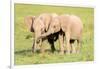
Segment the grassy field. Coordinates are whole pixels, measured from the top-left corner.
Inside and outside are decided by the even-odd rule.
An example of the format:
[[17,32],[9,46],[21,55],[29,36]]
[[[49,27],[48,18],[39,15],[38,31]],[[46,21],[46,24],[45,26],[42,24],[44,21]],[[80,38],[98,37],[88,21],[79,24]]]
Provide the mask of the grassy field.
[[[15,60],[14,58],[15,64],[15,65],[36,64],[52,63],[56,63],[71,62],[88,61],[93,61],[94,59],[94,9],[92,8],[83,8],[75,7],[77,8],[73,7],[64,7],[50,6],[36,5],[20,4],[15,4],[15,8],[14,11],[15,9],[14,15],[15,13],[15,21],[14,23],[15,29],[14,33],[15,37],[14,43],[15,45],[14,52],[15,56],[14,54]],[[28,15],[38,15],[42,13],[46,13],[45,12],[51,13],[66,14],[72,14],[76,15],[80,17],[83,23],[84,29],[83,29],[82,46],[80,54],[63,55],[62,56],[57,53],[59,52],[55,52],[53,55],[50,51],[47,51],[43,54],[35,53],[33,56],[33,53],[31,51],[33,39],[32,38],[26,39],[26,36],[29,35],[31,36],[35,34],[33,34],[27,30],[27,28],[24,22],[24,17]],[[50,45],[49,45],[46,40],[43,44],[46,49],[50,49]],[[55,44],[56,49],[58,50],[59,45],[59,41],[56,41]]]

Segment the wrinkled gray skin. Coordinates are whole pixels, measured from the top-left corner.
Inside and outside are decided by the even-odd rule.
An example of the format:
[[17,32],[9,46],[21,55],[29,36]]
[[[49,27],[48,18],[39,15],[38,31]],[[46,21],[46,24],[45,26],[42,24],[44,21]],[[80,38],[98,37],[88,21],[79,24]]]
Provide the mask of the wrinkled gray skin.
[[[54,18],[53,19],[51,23],[50,27],[47,33],[42,34],[40,38],[43,38],[51,34],[55,33],[59,31],[59,35],[60,47],[60,51],[61,49],[60,53],[63,54],[65,49],[66,53],[70,54],[71,52],[74,53],[79,53],[80,51],[81,44],[82,38],[82,30],[83,26],[81,21],[79,17],[74,15],[62,15]],[[78,44],[77,47],[73,46],[73,44],[75,41],[76,39]],[[64,41],[66,46],[65,47],[67,48],[64,49]],[[65,36],[65,41],[64,39]]]
[[[28,28],[31,32],[35,32],[35,42],[33,44],[32,51],[35,52],[36,47],[39,46],[40,46],[41,52],[44,52],[44,49],[42,45],[42,41],[46,38],[42,38],[38,40],[37,38],[43,34],[44,33],[46,32],[44,31],[48,31],[48,28],[51,22],[52,17],[55,16],[56,16],[56,14],[52,14],[44,13],[45,14],[40,14],[40,15],[36,17],[34,16],[29,16],[25,17],[25,22]],[[51,36],[50,34],[47,38],[48,38],[48,42],[51,44],[52,53],[55,49],[54,44],[54,42],[57,38],[57,33]],[[54,37],[55,37],[55,38],[54,39]]]

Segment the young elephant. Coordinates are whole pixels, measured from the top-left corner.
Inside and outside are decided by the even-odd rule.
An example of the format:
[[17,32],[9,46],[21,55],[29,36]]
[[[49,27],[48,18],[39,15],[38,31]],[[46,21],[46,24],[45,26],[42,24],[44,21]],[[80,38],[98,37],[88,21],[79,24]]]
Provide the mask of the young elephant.
[[[63,42],[63,37],[62,39],[63,35],[62,37],[63,32],[62,34],[60,23],[59,16],[58,15],[53,17],[52,18],[48,31],[40,36],[38,39],[44,38],[49,36],[51,37],[55,35],[56,34],[57,34],[56,37],[57,35],[60,43],[60,54],[61,54],[65,53],[62,51],[64,51]],[[52,36],[50,36],[50,35],[51,35]]]
[[[66,46],[68,55],[69,54],[72,52],[73,53],[77,52],[78,54],[80,52],[80,48],[82,39],[82,31],[83,27],[81,19],[77,16],[73,15],[63,15],[59,16],[61,28],[62,30],[65,34],[66,39],[66,43],[67,45]],[[76,39],[78,44],[77,48],[76,49],[74,45],[73,47],[73,44],[75,41]]]
[[[25,23],[26,23],[28,27],[31,32],[35,32],[35,42],[33,44],[32,51],[35,52],[35,47],[37,47],[37,45],[40,45],[41,49],[41,53],[42,52],[45,50],[43,49],[41,44],[44,39],[43,40],[42,38],[38,40],[36,39],[44,33],[46,32],[44,31],[48,31],[49,24],[51,23],[51,20],[53,16],[58,15],[56,14],[52,13],[54,14],[42,13],[44,14],[40,14],[40,15],[36,17],[34,16],[29,17],[31,16],[29,16],[25,18]],[[51,44],[53,44],[53,39],[54,41],[53,37],[52,39],[48,37],[48,40],[51,45],[52,45],[51,47],[54,51],[55,49],[55,47]],[[51,41],[52,41],[52,42],[51,43]]]
[[[45,26],[42,19],[39,17],[32,16],[28,16],[26,17],[25,18],[25,22],[30,32],[34,32],[35,34],[35,41],[33,42],[32,51],[33,52],[35,52],[36,47],[39,46],[41,47],[42,41],[42,39],[38,40],[37,39],[43,32],[44,34],[45,28]],[[41,50],[42,52],[42,49]]]
[[35,34],[35,42],[33,44],[33,52],[35,52],[35,48],[36,48],[38,44],[41,48],[41,52],[43,52],[43,49],[41,43],[42,45],[42,39],[38,40],[37,39],[40,35],[41,37],[41,33],[42,35],[45,31],[45,26],[42,20],[38,17],[36,18],[35,18],[34,22],[32,27],[33,27]]

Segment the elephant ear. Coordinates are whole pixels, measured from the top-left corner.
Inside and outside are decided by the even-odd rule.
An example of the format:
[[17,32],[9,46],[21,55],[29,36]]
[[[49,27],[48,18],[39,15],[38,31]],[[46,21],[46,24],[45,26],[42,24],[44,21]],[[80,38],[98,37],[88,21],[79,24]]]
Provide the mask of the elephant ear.
[[34,32],[34,30],[32,26],[34,22],[35,18],[35,16],[29,16],[25,17],[25,20],[24,20],[27,27],[30,32]]

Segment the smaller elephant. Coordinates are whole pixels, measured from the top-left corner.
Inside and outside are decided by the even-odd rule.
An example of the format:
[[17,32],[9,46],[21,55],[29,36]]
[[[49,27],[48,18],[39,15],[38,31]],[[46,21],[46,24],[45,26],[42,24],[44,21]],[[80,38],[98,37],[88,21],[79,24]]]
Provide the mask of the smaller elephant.
[[[35,50],[37,46],[40,46],[41,48],[42,40],[43,39],[37,40],[38,36],[40,36],[43,32],[44,34],[45,28],[45,26],[42,19],[41,18],[41,17],[32,16],[29,16],[25,17],[25,22],[30,32],[34,32],[35,34],[35,41],[33,42],[32,51],[33,52],[37,51]],[[42,47],[41,50],[42,52]]]
[[56,37],[57,35],[60,43],[60,54],[61,54],[65,53],[63,52],[64,48],[62,45],[63,45],[63,41],[62,36],[63,32],[62,34],[60,23],[59,16],[57,15],[55,16],[53,16],[53,17],[50,24],[48,31],[41,35],[38,39],[44,38],[50,36],[51,34],[51,37],[56,34],[57,34]]
[[42,43],[43,39],[37,40],[38,37],[42,35],[40,34],[43,34],[45,31],[45,26],[42,20],[38,17],[36,18],[35,19],[33,24],[33,28],[35,33],[35,42],[33,44],[33,52],[35,52],[35,48],[37,47],[38,44],[41,48],[41,52],[43,52]]
[[[61,28],[65,35],[65,39],[66,47],[67,50],[66,50],[69,55],[71,52],[74,53],[79,53],[80,51],[82,39],[82,33],[83,27],[81,19],[77,16],[75,15],[68,15],[64,14],[66,15],[61,15],[59,16]],[[73,44],[75,41],[76,39],[78,44],[77,47],[73,46]]]

